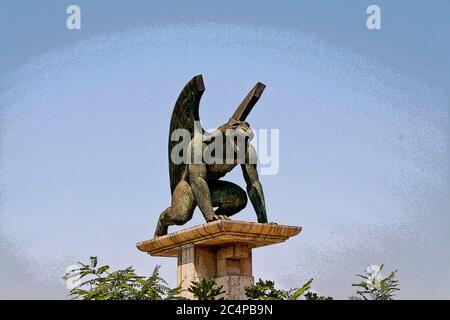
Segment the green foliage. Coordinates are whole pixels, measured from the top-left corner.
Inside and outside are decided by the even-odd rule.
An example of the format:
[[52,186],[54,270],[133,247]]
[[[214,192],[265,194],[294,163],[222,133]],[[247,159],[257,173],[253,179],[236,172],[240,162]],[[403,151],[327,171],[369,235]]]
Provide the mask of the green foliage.
[[208,279],[204,279],[199,282],[194,281],[188,289],[189,292],[193,294],[194,298],[198,300],[217,300],[223,300],[223,298],[216,298],[222,294],[226,292],[222,290],[223,286],[218,286],[215,279],[206,280]]
[[328,296],[318,296],[317,293],[309,292],[308,292],[304,295],[306,300],[333,300],[333,298]]
[[275,282],[271,281],[264,281],[260,278],[259,281],[254,285],[245,288],[246,296],[251,300],[297,300],[304,296],[306,300],[332,300],[332,297],[326,297],[318,296],[317,294],[310,291],[313,279],[311,279],[307,282],[300,288],[294,288],[289,290],[275,289]]
[[301,297],[307,292],[311,289],[311,286],[313,279],[311,279],[306,283],[301,287],[288,290],[286,296],[287,300],[297,300]]
[[264,281],[260,278],[256,284],[245,288],[245,292],[247,297],[251,300],[283,300],[285,293],[284,291],[276,289],[275,286],[275,282],[268,280]]
[[[182,289],[178,287],[173,289],[169,288],[166,282],[160,276],[159,272],[160,266],[156,266],[152,274],[148,277],[137,275],[131,266],[121,270],[111,271],[108,265],[98,267],[98,257],[91,257],[89,264],[78,263],[79,267],[69,271],[63,278],[67,281],[75,279],[80,281],[78,285],[68,292],[74,299],[79,298],[86,300],[154,300],[185,299],[180,296]],[[365,275],[356,275],[363,280],[351,285],[358,288],[357,295],[349,298],[353,300],[394,300],[395,292],[399,290],[399,283],[396,277],[398,270],[393,271],[387,277],[382,278],[381,273],[383,266],[368,266]],[[302,287],[285,290],[275,288],[275,281],[264,281],[260,279],[256,284],[245,288],[246,297],[251,300],[298,300],[302,298],[306,300],[332,300],[332,297],[320,296],[311,291],[312,279],[306,282]],[[198,282],[193,282],[188,291],[193,294],[194,298],[200,300],[224,300],[218,297],[224,293],[222,286],[218,286],[215,279],[204,279]]]
[[156,266],[151,276],[147,278],[143,276],[136,275],[134,268],[130,267],[115,271],[110,271],[108,265],[97,267],[98,261],[97,257],[91,257],[89,264],[78,263],[80,267],[69,271],[63,278],[64,280],[79,279],[80,283],[74,288],[69,291],[69,295],[86,300],[148,300],[179,299],[180,288],[172,289],[168,287],[166,282],[160,277],[159,272],[160,266]]
[[395,278],[398,270],[391,272],[387,277],[383,278],[381,276],[381,272],[383,268],[383,264],[379,267],[375,268],[372,268],[377,266],[369,266],[366,271],[366,275],[356,275],[364,280],[360,282],[351,285],[362,289],[357,290],[357,296],[353,296],[349,299],[356,300],[394,300],[394,293],[399,290],[399,281]]

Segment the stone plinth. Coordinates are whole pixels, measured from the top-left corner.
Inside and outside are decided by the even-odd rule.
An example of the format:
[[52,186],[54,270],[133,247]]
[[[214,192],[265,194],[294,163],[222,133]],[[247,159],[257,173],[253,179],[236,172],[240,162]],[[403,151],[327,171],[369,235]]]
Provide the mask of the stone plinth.
[[178,257],[178,283],[184,290],[183,295],[188,298],[193,298],[187,290],[192,281],[215,278],[218,284],[223,286],[224,293],[226,299],[246,299],[244,288],[253,284],[252,265],[252,249],[286,241],[289,237],[297,235],[301,231],[300,227],[281,225],[276,225],[228,220],[221,220],[186,229],[153,239],[141,242],[137,244],[138,249],[154,256]]

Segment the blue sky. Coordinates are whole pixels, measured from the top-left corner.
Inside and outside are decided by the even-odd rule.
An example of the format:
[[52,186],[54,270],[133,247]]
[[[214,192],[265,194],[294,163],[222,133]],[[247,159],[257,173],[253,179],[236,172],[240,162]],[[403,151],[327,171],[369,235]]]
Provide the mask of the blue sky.
[[[176,260],[149,257],[135,249],[135,243],[151,237],[159,214],[170,202],[166,147],[170,115],[178,93],[191,76],[202,73],[207,87],[199,110],[205,128],[212,128],[225,122],[251,87],[259,80],[268,86],[248,119],[253,128],[280,129],[280,169],[277,175],[260,177],[265,189],[269,221],[303,226],[303,233],[283,244],[254,251],[254,276],[273,280],[285,287],[300,285],[313,276],[316,291],[343,299],[354,293],[350,283],[370,264],[384,264],[387,270],[400,268],[401,298],[450,298],[448,170],[448,128],[450,49],[450,3],[436,0],[429,7],[418,1],[346,1],[345,5],[323,1],[216,3],[204,1],[157,3],[146,1],[39,1],[0,1],[1,200],[0,215],[0,298],[65,298],[67,290],[60,277],[69,265],[94,255],[114,267],[135,266],[140,273],[150,273],[155,264],[161,264],[163,276],[175,285]],[[75,2],[82,9],[82,30],[66,30],[66,7]],[[379,4],[382,15],[382,30],[366,29],[367,5]],[[234,219],[254,221],[256,217],[249,206]],[[244,185],[238,169],[228,179]],[[188,226],[204,222],[198,211]]]

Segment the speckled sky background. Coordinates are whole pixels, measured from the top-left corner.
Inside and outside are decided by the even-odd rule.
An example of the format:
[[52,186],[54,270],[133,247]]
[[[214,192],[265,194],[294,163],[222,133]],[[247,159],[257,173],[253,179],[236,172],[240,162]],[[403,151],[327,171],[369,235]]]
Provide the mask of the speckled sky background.
[[[194,75],[203,73],[206,89],[200,112],[205,129],[224,123],[257,80],[268,86],[248,120],[253,128],[280,129],[280,169],[277,175],[260,177],[265,189],[269,220],[304,227],[303,233],[283,244],[254,250],[254,277],[274,280],[284,288],[299,286],[312,277],[317,292],[343,299],[355,293],[350,285],[369,264],[385,264],[386,272],[398,268],[401,289],[398,298],[450,298],[449,136],[450,76],[450,2],[437,0],[428,5],[422,1],[345,1],[345,5],[330,1],[248,2],[176,1],[158,4],[147,1],[0,1],[1,206],[0,211],[0,298],[67,298],[67,290],[61,278],[67,266],[94,256],[115,268],[134,265],[139,273],[151,273],[155,264],[162,264],[162,276],[175,286],[176,260],[151,257],[135,249],[135,243],[152,237],[158,215],[170,202],[166,147],[169,122],[173,105],[182,87]],[[66,30],[66,7],[74,2],[82,9],[82,30]],[[381,6],[382,30],[366,29],[366,8],[370,3]],[[257,219],[250,205],[234,219],[253,221]],[[243,185],[240,169],[230,175],[231,180]],[[188,227],[204,221],[198,209]]]

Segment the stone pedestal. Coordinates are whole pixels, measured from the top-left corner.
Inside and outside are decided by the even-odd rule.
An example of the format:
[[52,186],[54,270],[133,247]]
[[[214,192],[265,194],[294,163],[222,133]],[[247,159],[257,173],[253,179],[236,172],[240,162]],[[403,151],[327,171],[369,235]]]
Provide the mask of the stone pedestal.
[[246,299],[244,288],[253,284],[252,265],[252,249],[286,241],[289,237],[297,235],[301,231],[300,227],[280,225],[274,225],[228,220],[221,220],[186,229],[150,240],[144,241],[137,244],[138,249],[154,256],[178,257],[177,275],[178,283],[184,289],[183,296],[193,298],[187,290],[192,281],[199,281],[203,279],[215,278],[218,284],[223,286],[224,298],[236,300]]

